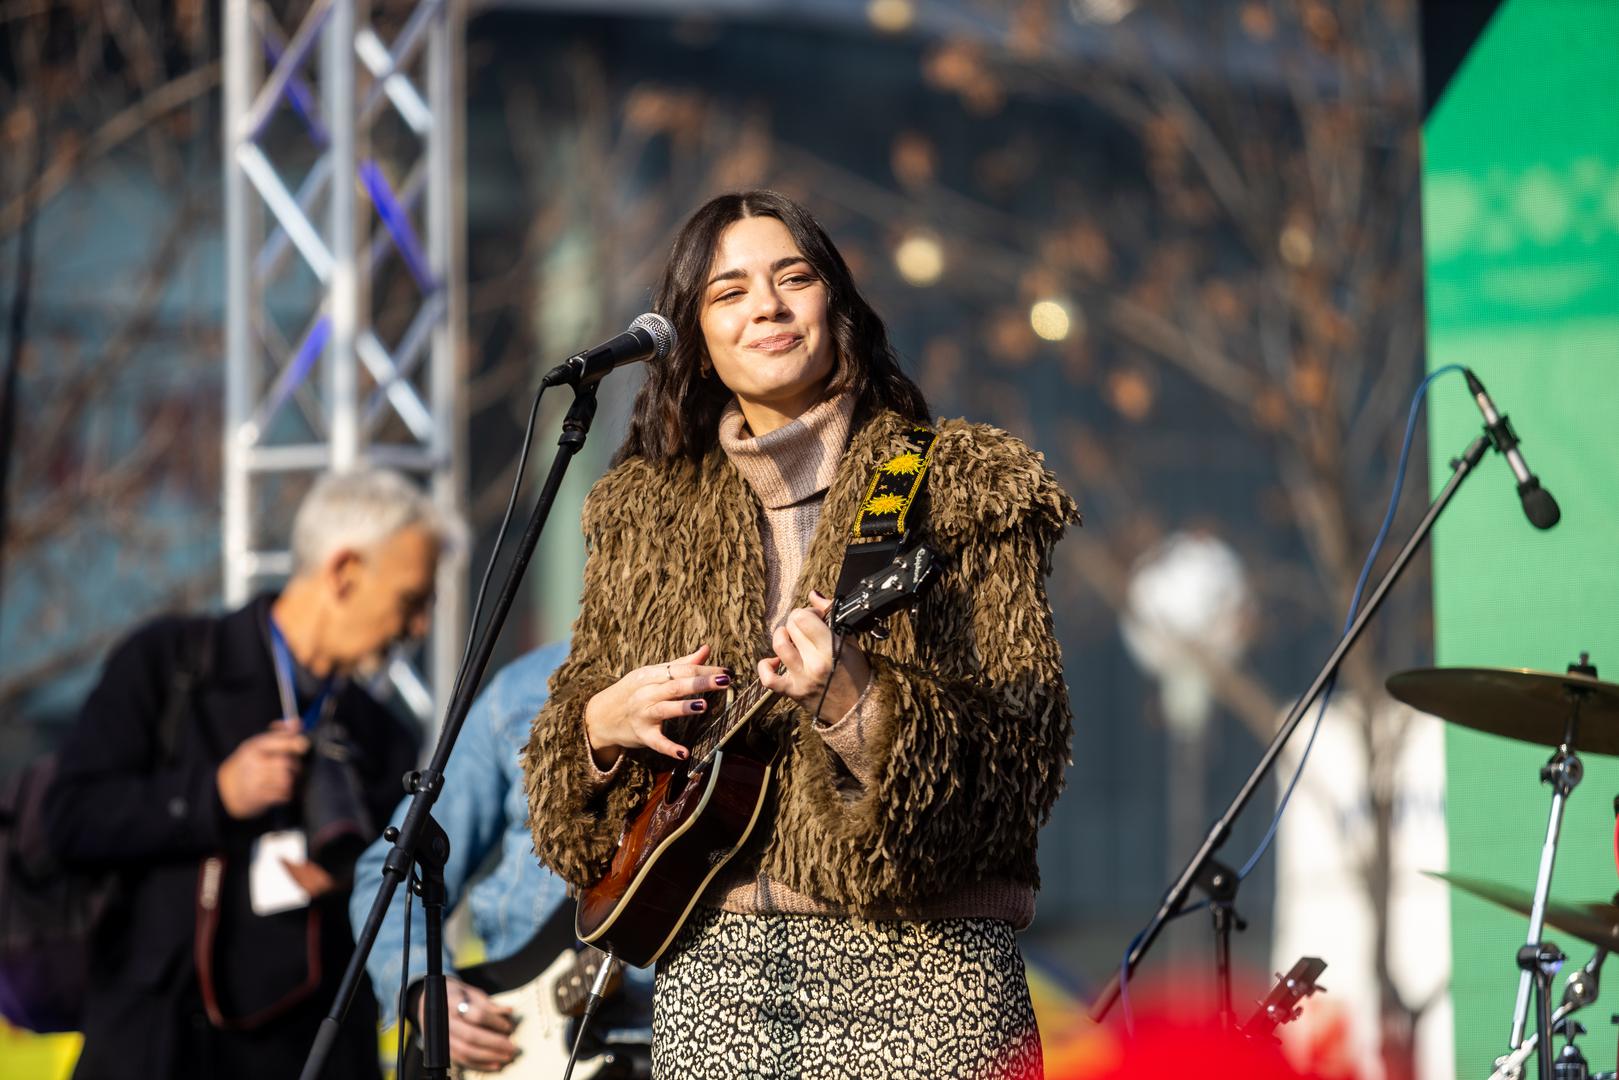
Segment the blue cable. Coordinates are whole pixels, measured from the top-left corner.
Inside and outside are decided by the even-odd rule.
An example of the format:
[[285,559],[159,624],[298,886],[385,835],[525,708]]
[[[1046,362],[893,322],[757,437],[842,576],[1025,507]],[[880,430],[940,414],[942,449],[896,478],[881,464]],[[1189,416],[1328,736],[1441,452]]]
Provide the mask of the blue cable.
[[[1412,400],[1397,466],[1394,484],[1385,516],[1355,586],[1341,637],[1348,632],[1359,609],[1362,592],[1393,521],[1401,494],[1417,417],[1429,386],[1438,376],[1450,372],[1463,373],[1465,369],[1455,364],[1447,364],[1429,373],[1416,390]],[[1247,877],[1268,849],[1306,764],[1336,683],[1335,674],[1324,688],[1314,723],[1299,762],[1262,841],[1238,872],[1239,881]],[[1128,1002],[1129,957],[1142,936],[1139,932],[1126,947],[1120,965],[1120,994],[1127,1033],[1133,1033],[1133,1021]],[[1208,906],[1206,900],[1173,914],[1170,918],[1177,918]]]
[[[1355,586],[1341,636],[1348,633],[1359,610],[1362,593],[1394,518],[1402,491],[1409,454],[1419,411],[1429,386],[1440,375],[1450,372],[1462,373],[1464,369],[1460,365],[1450,364],[1441,367],[1427,375],[1415,392],[1410,409],[1387,511]],[[1324,689],[1312,729],[1298,764],[1264,838],[1239,872],[1239,880],[1245,879],[1268,849],[1303,771],[1336,683],[1336,673]]]
[[[1145,932],[1144,928],[1127,945],[1120,966],[1120,996],[1122,1012],[1127,1034],[1133,1035],[1134,1031],[1132,1010],[1129,1003],[1128,984],[1129,977],[1128,966],[1128,958]],[[1192,914],[1209,906],[1209,900],[1204,900],[1175,912],[1169,916],[1169,921]]]

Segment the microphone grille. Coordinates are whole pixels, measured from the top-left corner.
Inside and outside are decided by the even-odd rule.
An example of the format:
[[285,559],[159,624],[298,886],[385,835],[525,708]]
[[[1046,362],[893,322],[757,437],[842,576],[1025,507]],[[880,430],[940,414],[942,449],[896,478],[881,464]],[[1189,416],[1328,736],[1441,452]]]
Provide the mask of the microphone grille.
[[647,312],[634,319],[631,324],[631,329],[639,328],[647,332],[653,338],[654,352],[653,359],[659,361],[665,360],[673,348],[676,340],[676,334],[672,325],[665,317],[653,312]]
[[1551,494],[1535,482],[1532,487],[1525,485],[1520,489],[1520,496],[1525,513],[1533,526],[1542,530],[1550,529],[1560,521],[1560,508]]

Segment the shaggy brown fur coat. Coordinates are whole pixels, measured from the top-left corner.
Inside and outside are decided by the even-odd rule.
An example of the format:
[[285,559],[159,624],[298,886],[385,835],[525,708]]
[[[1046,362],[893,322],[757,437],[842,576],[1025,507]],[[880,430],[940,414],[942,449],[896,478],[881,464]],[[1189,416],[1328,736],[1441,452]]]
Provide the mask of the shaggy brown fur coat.
[[[877,779],[852,799],[839,790],[833,760],[805,710],[785,701],[764,721],[786,744],[777,770],[777,812],[762,847],[749,845],[760,870],[793,889],[852,911],[904,909],[976,881],[1000,879],[1037,886],[1036,837],[1062,786],[1071,733],[1069,705],[1044,585],[1052,546],[1078,512],[1036,453],[1003,430],[949,420],[938,426],[926,535],[948,564],[916,615],[893,618],[889,639],[859,641],[870,658],[878,724],[868,744]],[[588,546],[584,596],[568,659],[556,672],[524,757],[534,845],[542,860],[573,886],[587,886],[603,874],[627,819],[643,803],[651,785],[650,757],[628,754],[604,789],[590,764],[582,715],[589,699],[631,669],[712,645],[712,663],[730,666],[749,682],[758,658],[769,654],[759,505],[745,481],[717,447],[701,463],[625,461],[596,483],[582,515]],[[903,450],[904,419],[882,412],[859,428],[827,494],[794,602],[802,607],[811,588],[833,593],[853,516],[874,467]]]

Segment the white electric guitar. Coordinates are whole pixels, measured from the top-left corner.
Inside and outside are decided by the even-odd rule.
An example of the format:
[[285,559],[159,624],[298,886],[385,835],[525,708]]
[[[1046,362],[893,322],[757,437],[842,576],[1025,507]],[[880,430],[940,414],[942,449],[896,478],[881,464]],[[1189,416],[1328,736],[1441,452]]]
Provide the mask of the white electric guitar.
[[[483,965],[458,973],[457,978],[487,992],[497,1004],[511,1009],[518,1024],[511,1038],[520,1051],[513,1063],[496,1073],[458,1067],[452,1072],[461,1080],[555,1080],[563,1074],[571,1047],[569,1040],[572,1020],[583,1014],[588,993],[605,954],[589,946],[579,950],[565,949],[538,975],[516,987],[500,988],[497,964]],[[597,1077],[617,1062],[619,1052],[630,1052],[628,1047],[612,1049],[578,1060],[573,1076],[581,1080]],[[619,980],[616,973],[605,991],[610,995],[616,991]]]

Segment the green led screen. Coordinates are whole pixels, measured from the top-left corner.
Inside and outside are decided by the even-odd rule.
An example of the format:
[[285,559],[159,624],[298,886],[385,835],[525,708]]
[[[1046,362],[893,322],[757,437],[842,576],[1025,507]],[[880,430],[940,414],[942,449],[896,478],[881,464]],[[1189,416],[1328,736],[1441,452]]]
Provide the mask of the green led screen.
[[[1518,431],[1526,459],[1562,505],[1563,521],[1550,532],[1538,532],[1524,519],[1506,463],[1493,453],[1464,487],[1433,535],[1436,659],[1441,666],[1505,666],[1560,671],[1586,649],[1604,678],[1619,682],[1619,323],[1619,4],[1608,0],[1506,0],[1481,34],[1425,122],[1423,196],[1430,371],[1454,362],[1473,367]],[[1455,871],[1532,890],[1551,797],[1537,776],[1550,751],[1450,726],[1446,743],[1450,864]],[[1466,896],[1452,896],[1452,960],[1457,1076],[1485,1078],[1507,1046],[1518,979],[1513,956],[1526,937],[1527,920]],[[1619,889],[1613,847],[1615,796],[1619,796],[1619,760],[1585,754],[1586,773],[1569,806],[1551,895],[1566,901],[1607,900]],[[1436,492],[1449,476],[1449,463],[1480,431],[1480,419],[1459,377],[1447,374],[1430,391],[1431,485]],[[1580,1017],[1592,1033],[1583,1042],[1593,1070],[1615,1069],[1615,1036],[1608,1017],[1619,1010],[1619,969],[1608,969],[1606,994]],[[1575,964],[1588,959],[1590,947],[1551,931]]]

